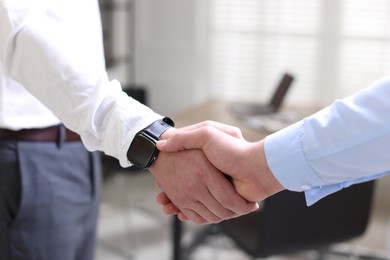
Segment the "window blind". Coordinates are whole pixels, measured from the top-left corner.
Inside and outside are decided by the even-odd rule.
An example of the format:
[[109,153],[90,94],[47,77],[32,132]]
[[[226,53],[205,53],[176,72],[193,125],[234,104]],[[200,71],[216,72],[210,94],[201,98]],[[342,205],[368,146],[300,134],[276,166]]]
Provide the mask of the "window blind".
[[389,1],[383,0],[293,0],[211,0],[210,5],[211,14],[210,31],[210,83],[213,96],[230,100],[244,100],[254,102],[262,102],[268,99],[283,72],[288,71],[296,76],[296,81],[286,100],[291,103],[327,104],[336,98],[341,98],[362,88],[389,71],[390,63],[389,49],[390,19]]
[[369,84],[374,80],[390,72],[390,2],[386,0],[374,0],[370,1],[358,0],[344,0],[342,7],[343,14],[341,26],[340,63],[340,90],[342,95],[347,95]]

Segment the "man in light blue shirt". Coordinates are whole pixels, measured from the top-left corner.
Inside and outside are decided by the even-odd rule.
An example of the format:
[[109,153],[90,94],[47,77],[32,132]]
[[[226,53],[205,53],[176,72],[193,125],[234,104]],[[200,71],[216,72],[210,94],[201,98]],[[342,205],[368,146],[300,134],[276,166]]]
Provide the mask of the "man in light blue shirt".
[[[250,201],[260,201],[284,189],[300,192],[305,192],[307,204],[311,205],[326,196],[350,185],[382,177],[390,172],[390,77],[384,77],[363,90],[347,98],[335,101],[332,105],[302,120],[255,143],[246,142],[238,132],[233,135],[219,130],[213,126],[202,124],[190,129],[182,129],[169,139],[158,143],[159,150],[172,151],[197,148],[203,150],[210,161],[223,172],[231,176],[236,190],[245,198]],[[185,220],[186,216],[179,212],[162,191],[158,197],[160,204],[164,205],[165,212],[169,214],[178,214],[181,219]]]

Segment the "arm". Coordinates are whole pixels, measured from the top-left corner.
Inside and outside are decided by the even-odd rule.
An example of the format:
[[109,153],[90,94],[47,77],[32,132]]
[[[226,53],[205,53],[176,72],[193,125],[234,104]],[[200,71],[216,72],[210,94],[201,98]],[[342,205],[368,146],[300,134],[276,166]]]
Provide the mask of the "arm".
[[310,206],[323,197],[353,184],[379,178],[390,171],[390,154],[387,150],[390,144],[390,77],[385,77],[375,82],[370,86],[342,100],[338,100],[328,107],[296,124],[267,137],[265,141],[265,150],[269,166],[274,175],[287,189],[295,191],[305,191],[307,202]]
[[253,143],[248,142],[243,139],[238,139],[219,130],[213,127],[208,126],[204,126],[190,131],[178,131],[171,139],[158,141],[157,146],[160,150],[170,152],[178,150],[201,149],[212,164],[222,172],[231,177],[235,189],[246,199],[253,202],[260,201],[273,194],[284,189],[274,177],[267,165],[265,157],[263,140]]
[[[254,143],[250,143],[227,134],[209,125],[200,126],[189,130],[179,129],[172,137],[167,140],[162,140],[157,143],[157,147],[164,152],[169,152],[186,150],[195,151],[201,149],[213,165],[225,174],[229,175],[236,191],[246,200],[255,202],[260,201],[284,189],[283,187],[272,174],[267,165],[264,152],[264,140]],[[176,214],[182,220],[188,219],[188,214],[182,211],[170,197],[166,190],[162,186],[163,190],[157,197],[157,202],[163,205],[163,210],[167,215]]]
[[[118,81],[109,81],[105,68],[98,5],[96,0],[79,1],[75,0],[59,1],[51,5],[39,0],[0,0],[0,85],[3,78],[14,80],[16,86],[42,103],[69,128],[80,134],[84,144],[90,150],[100,150],[119,159],[122,166],[130,166],[126,153],[136,133],[161,117],[149,108],[135,101],[124,93]],[[161,154],[151,171],[177,205],[198,223],[217,222],[224,218],[234,217],[239,213],[252,211],[257,208],[255,203],[248,203],[232,190],[230,183],[222,182],[221,173],[209,164],[201,153],[193,151],[173,154]],[[187,183],[182,179],[189,174],[188,169],[203,174],[201,181],[196,180],[200,175],[194,175]],[[220,189],[229,190],[233,191],[230,196],[220,194]],[[192,193],[185,192],[183,184],[192,189]],[[173,168],[177,172],[170,172]]]
[[[166,141],[160,141],[158,148],[164,151],[171,151],[196,148],[202,149],[213,164],[223,172],[232,176],[237,190],[243,197],[249,200],[264,198],[284,188],[295,191],[305,191],[308,206],[312,204],[323,197],[355,183],[378,178],[390,172],[390,153],[386,152],[390,144],[390,78],[385,78],[376,82],[370,87],[343,100],[339,100],[327,108],[291,126],[276,133],[257,143],[249,144],[241,140],[232,140],[223,134],[211,129],[199,129],[189,132],[179,132]],[[174,206],[162,192],[158,197],[159,203],[165,205],[164,209],[168,214],[177,213]]]
[[[126,152],[135,134],[140,130],[161,117],[161,116],[126,95],[122,90],[121,84],[117,80],[110,81],[105,70],[102,35],[101,30],[98,4],[97,0],[86,0],[81,2],[76,0],[58,1],[52,4],[39,0],[5,0],[0,2],[0,78],[11,79],[16,82],[9,91],[19,87],[25,96],[30,93],[31,99],[36,98],[69,128],[81,135],[83,142],[89,150],[102,150],[107,154],[118,158],[122,166],[131,166],[126,157]],[[30,109],[19,103],[20,110]]]

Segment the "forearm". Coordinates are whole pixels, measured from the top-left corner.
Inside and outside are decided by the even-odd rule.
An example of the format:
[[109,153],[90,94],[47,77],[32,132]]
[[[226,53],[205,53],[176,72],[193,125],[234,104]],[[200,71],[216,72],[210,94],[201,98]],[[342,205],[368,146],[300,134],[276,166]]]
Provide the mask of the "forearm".
[[[390,156],[384,149],[390,145],[390,116],[389,111],[390,105],[388,101],[390,96],[389,79],[385,79],[375,83],[370,87],[343,100],[339,100],[327,108],[315,114],[296,124],[267,137],[265,144],[265,151],[270,168],[279,181],[288,189],[298,191],[306,191],[306,195],[316,194],[320,198],[355,182],[379,177],[390,170],[389,166]],[[317,198],[310,198],[311,203],[315,202]]]

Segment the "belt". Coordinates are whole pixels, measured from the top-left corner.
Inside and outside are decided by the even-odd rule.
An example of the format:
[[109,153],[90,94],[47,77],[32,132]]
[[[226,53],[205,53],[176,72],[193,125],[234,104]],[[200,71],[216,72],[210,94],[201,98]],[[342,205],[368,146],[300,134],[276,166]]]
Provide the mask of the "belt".
[[[62,125],[58,125],[56,126],[39,129],[24,129],[16,131],[5,129],[0,129],[0,139],[5,140],[30,141],[41,142],[58,142],[62,140],[67,142],[80,141],[80,136],[74,132],[66,128]],[[65,136],[62,139],[61,136]]]

